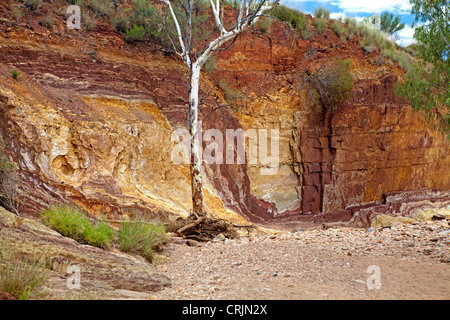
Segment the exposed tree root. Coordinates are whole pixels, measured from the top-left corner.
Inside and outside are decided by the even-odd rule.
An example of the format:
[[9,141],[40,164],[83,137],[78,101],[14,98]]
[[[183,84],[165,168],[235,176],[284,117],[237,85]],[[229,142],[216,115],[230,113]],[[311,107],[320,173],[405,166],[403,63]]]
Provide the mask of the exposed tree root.
[[253,225],[236,225],[228,221],[207,216],[201,216],[196,219],[193,215],[185,219],[179,219],[176,222],[166,226],[166,230],[170,232],[175,232],[178,236],[199,241],[210,241],[220,234],[222,234],[227,238],[231,239],[239,237],[238,229],[246,228],[249,234],[256,227]]

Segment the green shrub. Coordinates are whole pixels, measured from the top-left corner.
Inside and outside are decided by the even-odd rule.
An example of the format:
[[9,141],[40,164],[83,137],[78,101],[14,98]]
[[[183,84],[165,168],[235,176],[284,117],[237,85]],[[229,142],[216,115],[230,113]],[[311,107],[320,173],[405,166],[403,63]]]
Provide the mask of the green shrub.
[[369,59],[369,63],[379,66],[383,64],[384,60],[382,55],[378,55],[380,56],[373,57]]
[[71,5],[76,5],[80,7],[82,10],[84,7],[84,0],[67,0],[67,2]]
[[105,222],[100,220],[95,224],[90,226],[85,234],[85,238],[87,243],[93,246],[103,248],[109,248],[114,237],[114,232],[112,228]]
[[266,17],[262,17],[259,21],[258,26],[260,30],[263,34],[267,34],[271,31],[270,30],[273,20],[270,18]]
[[118,31],[125,34],[126,32],[130,27],[130,21],[129,14],[130,14],[129,10],[125,10],[118,13],[114,16],[111,19],[111,23],[113,27],[114,28]]
[[364,24],[360,24],[360,32],[361,38],[359,42],[360,46],[366,53],[370,53],[378,47],[381,49],[391,48],[395,47],[395,43],[387,39],[387,35],[383,33],[374,28],[368,26]]
[[0,265],[0,292],[7,292],[20,300],[28,300],[32,295],[35,289],[44,283],[48,275],[44,268],[36,262],[31,264],[22,260],[15,260],[7,259],[1,254]]
[[102,248],[109,248],[114,235],[113,229],[101,220],[94,225],[79,209],[68,206],[56,206],[43,212],[44,223],[60,233],[64,236],[71,238],[79,242],[88,244]]
[[380,33],[378,31],[369,27],[365,25],[361,25],[360,31],[361,35],[361,39],[360,37],[359,42],[360,47],[364,50],[366,54],[368,54],[374,51],[377,47],[377,43],[376,39],[381,40],[376,35]]
[[347,30],[348,28],[347,34],[347,38],[348,40],[352,40],[354,37],[355,36],[359,36],[360,34],[360,28],[355,24],[350,23],[352,24],[347,24]]
[[418,56],[419,48],[417,43],[413,43],[405,47],[398,47],[403,50],[404,50],[408,53],[414,56]]
[[12,17],[15,22],[19,22],[20,20],[24,15],[24,13],[21,7],[16,3],[11,3],[10,5],[10,9]]
[[167,242],[168,238],[165,232],[164,226],[160,224],[141,221],[131,221],[127,222],[123,222],[118,234],[120,251],[140,254],[148,260],[152,261],[155,251],[159,250],[163,244]]
[[268,10],[268,15],[270,15],[282,21],[290,23],[295,19],[294,16],[295,16],[297,11],[283,5],[279,5],[272,8],[269,12]]
[[242,91],[236,88],[230,86],[226,80],[222,79],[219,81],[219,85],[222,89],[224,93],[224,97],[227,102],[231,104],[239,100],[243,99],[243,95]]
[[42,26],[46,27],[48,29],[52,29],[53,27],[53,19],[51,15],[47,15],[43,20],[42,22]]
[[360,38],[359,42],[359,46],[363,49],[366,54],[370,54],[371,53],[376,49],[376,45],[372,39]]
[[344,21],[347,26],[357,26],[357,20],[353,18],[347,17],[345,17]]
[[42,5],[43,0],[25,0],[24,3],[25,7],[29,9],[31,11],[37,11]]
[[[152,39],[164,47],[173,49],[172,43],[169,38],[176,39],[175,30],[172,18],[168,17],[165,21],[157,7],[144,0],[133,0],[134,7],[130,12],[126,12],[129,18],[128,25],[132,27],[125,31],[125,39],[129,41]],[[179,18],[181,14],[176,6],[174,10]],[[194,27],[193,33],[196,33],[198,31]],[[195,25],[195,17],[193,17],[193,25]],[[170,35],[166,34],[166,30]],[[176,41],[174,45],[178,45]],[[193,39],[196,36],[193,34]]]
[[352,40],[355,36],[359,36],[360,32],[360,30],[355,19],[353,19],[346,17],[344,20],[347,25],[347,26],[337,21],[334,21],[331,26],[331,29],[335,32],[338,37],[340,37],[341,42],[345,43],[346,40]]
[[324,19],[329,19],[330,17],[330,10],[327,9],[321,6],[322,7],[320,7],[314,11],[314,16],[315,18]]
[[91,17],[91,16],[86,10],[82,15],[82,24],[87,32],[91,32],[95,27],[97,23],[95,18]]
[[327,21],[325,18],[316,18],[313,24],[318,33],[323,33],[325,30],[326,25]]
[[322,102],[324,113],[328,111],[333,113],[337,107],[350,97],[353,86],[353,78],[350,73],[351,65],[350,61],[346,60],[337,60],[327,65],[323,65],[314,73],[303,80],[302,89],[306,86],[311,98],[319,97]]
[[332,31],[338,36],[341,42],[341,43],[345,44],[347,39],[349,39],[350,34],[349,36],[348,30],[341,22],[335,21],[334,21],[331,26]]
[[283,5],[278,5],[273,8],[266,13],[284,22],[289,23],[293,27],[301,31],[305,30],[307,26],[307,21],[304,14],[297,10],[289,8]]
[[146,31],[144,27],[143,26],[133,25],[133,27],[125,32],[126,39],[127,41],[131,41],[144,40],[146,36]]
[[406,53],[399,51],[394,50],[396,49],[390,48],[385,49],[387,50],[383,50],[382,55],[383,57],[387,57],[393,61],[397,62],[398,66],[406,71],[410,70],[412,66],[412,59]]
[[343,24],[337,21],[334,21],[331,26],[332,31],[339,37],[344,34],[347,34],[348,31]]
[[12,75],[13,79],[18,79],[21,75],[21,73],[20,73],[15,69],[13,70],[12,71]]
[[368,40],[373,40],[373,34],[372,29],[370,29],[367,25],[363,24],[360,27],[360,33],[361,37],[362,37]]
[[19,209],[18,194],[19,196],[18,188],[20,184],[20,177],[18,173],[17,169],[14,163],[10,161],[5,151],[5,145],[4,141],[0,137],[0,205],[8,210],[13,213],[17,215],[19,214]]
[[306,22],[304,30],[302,30],[302,38],[305,40],[309,39],[314,34],[308,22],[307,24]]
[[90,0],[88,5],[91,10],[96,14],[100,16],[107,16],[107,17],[111,16],[112,12],[112,2],[109,0]]

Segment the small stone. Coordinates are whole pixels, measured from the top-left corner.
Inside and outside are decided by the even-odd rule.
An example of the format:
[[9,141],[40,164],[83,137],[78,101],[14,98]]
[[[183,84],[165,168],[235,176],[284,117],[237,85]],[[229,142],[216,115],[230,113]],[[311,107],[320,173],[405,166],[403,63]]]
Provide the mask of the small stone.
[[275,277],[278,276],[277,272],[273,272],[272,271],[271,276]]
[[446,216],[443,214],[434,214],[431,219],[432,220],[442,220],[446,219]]
[[225,236],[221,233],[217,235],[214,239],[216,241],[224,241],[226,239]]
[[356,280],[354,280],[354,282],[364,285],[366,284],[366,282],[362,280],[358,279]]
[[370,227],[366,229],[366,232],[371,233],[376,231],[376,228],[372,227]]
[[305,229],[300,227],[296,227],[298,228],[294,228],[291,232],[292,233],[301,232],[305,231]]
[[186,241],[186,245],[189,246],[194,246],[192,247],[198,246],[198,242],[194,240],[190,239],[187,239]]
[[259,270],[256,272],[258,275],[262,275],[263,273],[263,272]]

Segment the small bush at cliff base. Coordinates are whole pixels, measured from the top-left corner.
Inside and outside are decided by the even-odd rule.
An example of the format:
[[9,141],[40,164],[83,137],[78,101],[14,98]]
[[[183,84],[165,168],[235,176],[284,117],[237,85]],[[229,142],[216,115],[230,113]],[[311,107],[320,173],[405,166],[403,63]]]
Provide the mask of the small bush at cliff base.
[[325,112],[330,111],[333,113],[337,107],[350,97],[353,86],[353,79],[350,72],[351,64],[349,60],[338,60],[328,65],[323,65],[315,72],[304,79],[301,88],[302,90],[306,87],[311,94],[311,97],[317,97],[316,93],[317,93],[322,103]]
[[114,236],[114,233],[112,228],[102,221],[100,221],[94,224],[77,208],[66,206],[57,206],[43,212],[44,223],[60,233],[64,236],[71,238],[79,242],[88,244],[102,248],[107,248],[111,246],[111,242]]
[[45,282],[47,275],[43,266],[36,262],[31,264],[25,261],[14,259],[5,259],[4,255],[0,253],[0,292],[8,292],[13,296],[20,300],[28,300],[31,296],[36,288]]
[[5,145],[2,139],[0,137],[0,206],[1,206],[15,214],[19,216],[19,204],[18,200],[19,192],[18,188],[20,183],[20,177],[18,173],[17,169],[14,163],[10,161],[5,151]]
[[152,261],[155,251],[160,249],[161,246],[166,242],[168,238],[165,232],[164,226],[157,223],[153,223],[141,221],[131,221],[127,222],[123,222],[120,230],[119,231],[119,242],[120,250],[124,252],[130,252],[140,254],[148,260]]

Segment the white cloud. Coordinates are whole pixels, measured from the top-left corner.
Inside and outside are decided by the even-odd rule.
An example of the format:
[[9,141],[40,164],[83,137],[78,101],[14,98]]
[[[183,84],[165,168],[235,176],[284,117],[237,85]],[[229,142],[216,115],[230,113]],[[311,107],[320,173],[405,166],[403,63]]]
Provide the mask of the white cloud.
[[345,18],[346,16],[347,15],[342,12],[332,12],[334,13],[330,13],[330,18],[333,19],[337,20],[338,19],[341,17],[341,18]]
[[387,10],[390,11],[396,11],[396,8],[406,11],[410,9],[411,7],[409,0],[378,0],[374,1],[348,0],[331,0],[341,9],[347,12],[359,12],[376,13],[380,13]]
[[[364,1],[358,0],[282,0],[282,2],[289,3],[290,6],[303,11],[306,13],[305,8],[309,9],[316,4],[316,6],[323,5],[327,8],[327,4],[333,7],[330,16],[331,19],[336,19],[348,16],[354,18],[358,21],[362,21],[363,17],[372,14],[379,14],[384,11],[388,11],[398,15],[407,15],[411,9],[410,0],[368,0]],[[406,25],[404,29],[397,33],[399,38],[396,42],[400,45],[406,46],[416,41],[413,39],[414,29]]]
[[380,13],[384,11],[388,11],[393,12],[397,14],[406,14],[405,10],[406,11],[410,11],[411,7],[409,0],[368,0],[364,1],[358,0],[289,0],[290,3],[314,2],[319,3],[328,3],[331,5],[336,6],[343,11],[347,13],[352,12],[376,13]]
[[411,44],[416,42],[413,38],[415,28],[413,28],[409,26],[404,26],[406,27],[398,32],[397,33],[397,34],[399,38],[396,42],[398,45],[405,46],[405,47]]

